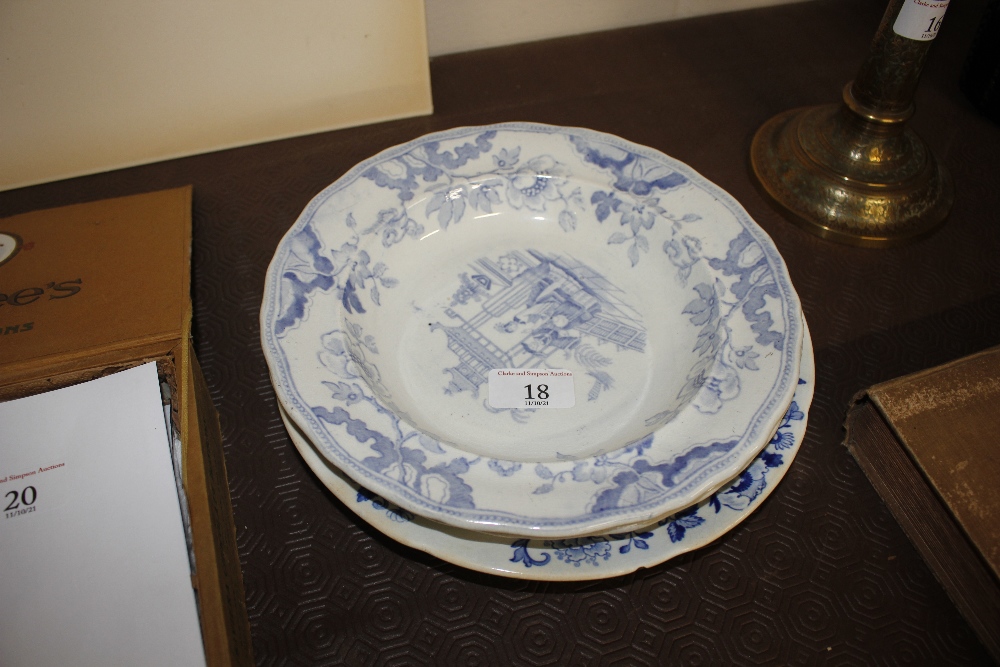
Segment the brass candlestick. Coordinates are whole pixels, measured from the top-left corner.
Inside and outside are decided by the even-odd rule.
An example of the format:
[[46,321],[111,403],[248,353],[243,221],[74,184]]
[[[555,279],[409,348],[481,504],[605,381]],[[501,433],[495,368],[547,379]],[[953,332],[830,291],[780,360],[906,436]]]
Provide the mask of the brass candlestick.
[[913,99],[917,82],[933,37],[937,34],[948,0],[891,0],[858,76],[843,89],[843,103],[789,110],[772,118],[757,131],[751,147],[751,167],[768,195],[791,213],[794,221],[813,233],[839,242],[870,247],[893,245],[926,235],[943,223],[954,199],[951,179],[922,140],[904,124],[914,111]]

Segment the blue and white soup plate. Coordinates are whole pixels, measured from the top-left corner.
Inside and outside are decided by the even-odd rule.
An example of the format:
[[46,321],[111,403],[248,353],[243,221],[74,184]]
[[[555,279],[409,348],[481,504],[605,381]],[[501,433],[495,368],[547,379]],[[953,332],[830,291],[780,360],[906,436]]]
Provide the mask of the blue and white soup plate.
[[322,483],[354,513],[388,537],[457,565],[491,574],[522,579],[553,581],[592,580],[624,575],[641,568],[652,567],[717,540],[750,516],[766,499],[786,475],[803,442],[814,391],[815,373],[812,344],[806,331],[798,387],[773,438],[745,469],[706,499],[650,524],[623,528],[607,534],[565,539],[532,539],[501,536],[446,526],[418,516],[359,486],[330,464],[282,413],[293,444]]
[[[357,166],[314,198],[280,243],[268,271],[261,313],[262,344],[281,406],[322,455],[364,488],[417,515],[464,529],[538,538],[572,538],[652,522],[708,497],[750,463],[775,433],[796,388],[803,331],[799,301],[773,242],[730,196],[685,165],[651,149],[591,130],[511,123],[443,131],[385,151]],[[508,378],[507,390],[532,392],[524,406],[498,406],[488,377],[499,370],[526,374]],[[544,406],[550,387],[531,373],[559,372],[564,407]]]

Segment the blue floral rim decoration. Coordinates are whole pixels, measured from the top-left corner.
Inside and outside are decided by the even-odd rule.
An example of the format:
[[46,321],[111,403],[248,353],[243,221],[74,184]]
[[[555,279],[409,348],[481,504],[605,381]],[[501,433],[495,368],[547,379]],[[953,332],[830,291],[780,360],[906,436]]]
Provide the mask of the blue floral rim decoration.
[[[261,315],[261,341],[281,404],[329,460],[367,489],[411,511],[456,526],[478,525],[494,531],[559,536],[628,522],[630,517],[661,516],[706,496],[743,467],[766,445],[795,388],[802,335],[800,306],[783,261],[768,237],[730,196],[685,165],[654,150],[590,130],[520,123],[439,132],[390,149],[360,164],[313,199],[279,245],[268,272]],[[665,409],[644,418],[650,434],[614,451],[582,459],[534,463],[475,457],[414,428],[384,383],[379,343],[367,320],[401,284],[390,263],[374,260],[368,248],[391,249],[424,236],[432,225],[445,232],[475,213],[486,216],[504,210],[547,213],[567,235],[607,229],[606,246],[620,249],[625,263],[635,269],[657,255],[690,295],[680,315],[693,332],[693,364],[683,385]],[[446,321],[437,324],[454,354],[488,351],[497,360],[529,364],[557,353],[574,362],[592,384],[587,399],[598,401],[616,386],[613,364],[644,352],[648,324],[599,269],[561,253],[526,246],[480,258],[458,277]],[[723,415],[727,404],[740,398],[742,384],[776,354],[775,380],[739,433],[689,444],[667,455],[661,432],[688,405],[702,415]],[[332,323],[308,344],[321,380],[300,387],[302,350],[283,347],[301,331],[328,319],[312,320],[315,303]],[[477,394],[482,378],[456,360],[445,393]],[[725,212],[707,221],[700,212],[671,210],[670,205],[700,193],[721,205]],[[481,326],[474,317],[490,310],[481,304],[523,294],[516,313]],[[363,215],[347,201],[384,197],[387,206]],[[509,482],[526,493],[516,504],[497,498],[496,490]],[[706,229],[727,231],[726,242],[709,250]],[[533,135],[551,137],[547,151],[528,154]],[[517,335],[516,345],[502,349],[492,342]],[[510,412],[511,423],[528,422],[532,415]]]
[[454,563],[492,574],[538,580],[588,580],[622,575],[639,568],[652,566],[713,541],[748,517],[774,489],[788,470],[804,437],[807,413],[813,392],[810,381],[799,379],[800,388],[768,445],[736,478],[705,500],[650,525],[633,530],[588,537],[553,540],[513,539],[505,543],[467,532],[462,542],[453,542],[454,538],[435,534],[435,526],[348,481],[346,489],[338,483],[330,487],[342,498],[353,497],[353,510],[390,536]]
[[296,446],[310,467],[336,496],[363,519],[389,537],[455,564],[485,573],[530,580],[551,581],[592,580],[624,575],[644,567],[652,567],[718,539],[748,518],[773,491],[788,471],[804,440],[815,375],[812,348],[807,339],[803,347],[802,375],[793,399],[769,445],[738,475],[705,501],[651,524],[590,537],[554,540],[515,539],[464,530],[455,530],[416,516],[356,484],[325,461],[283,412],[282,417]]

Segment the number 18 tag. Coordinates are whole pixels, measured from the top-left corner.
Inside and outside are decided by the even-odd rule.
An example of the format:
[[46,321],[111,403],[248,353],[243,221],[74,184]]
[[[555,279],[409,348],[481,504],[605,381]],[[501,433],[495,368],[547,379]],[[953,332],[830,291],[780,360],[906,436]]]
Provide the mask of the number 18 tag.
[[575,406],[575,395],[572,371],[557,369],[492,369],[488,375],[488,399],[491,407],[524,409],[535,408],[569,408]]

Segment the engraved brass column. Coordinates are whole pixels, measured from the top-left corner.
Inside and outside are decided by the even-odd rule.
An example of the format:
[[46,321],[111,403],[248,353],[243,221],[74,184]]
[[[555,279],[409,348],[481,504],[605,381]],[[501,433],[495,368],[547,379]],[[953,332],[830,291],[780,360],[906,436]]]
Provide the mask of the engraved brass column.
[[838,242],[871,247],[893,245],[919,238],[943,223],[954,199],[951,179],[924,143],[905,123],[914,111],[914,93],[931,41],[920,41],[895,34],[893,26],[906,0],[891,0],[868,53],[854,81],[844,86],[842,103],[789,110],[769,120],[756,132],[751,149],[751,167],[768,195],[789,212],[793,221],[814,233]]

